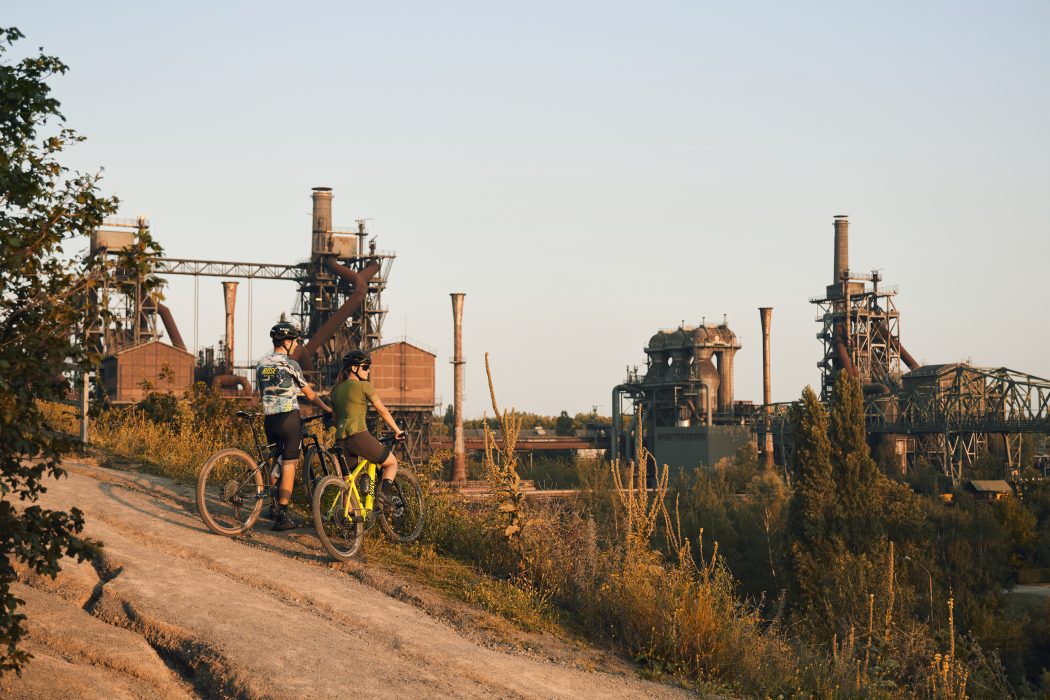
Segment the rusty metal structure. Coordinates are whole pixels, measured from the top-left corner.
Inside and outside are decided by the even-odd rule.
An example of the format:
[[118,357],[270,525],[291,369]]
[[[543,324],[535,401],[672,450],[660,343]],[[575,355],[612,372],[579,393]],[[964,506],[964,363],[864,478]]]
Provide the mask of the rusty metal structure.
[[[309,341],[294,356],[318,390],[325,391],[335,383],[344,353],[353,348],[374,349],[382,344],[382,325],[387,311],[381,301],[395,254],[376,250],[376,238],[370,238],[363,219],[352,230],[332,227],[332,190],[326,186],[312,189],[311,242],[308,260],[286,264],[153,257],[145,270],[114,269],[110,282],[89,303],[95,307],[88,315],[94,319],[83,332],[90,343],[107,356],[117,357],[126,348],[162,340],[158,320],[174,347],[187,351],[169,309],[145,292],[142,281],[148,275],[187,275],[195,278],[195,306],[200,304],[199,278],[206,277],[247,280],[250,335],[252,311],[252,281],[260,279],[296,282],[298,295],[293,313]],[[226,307],[226,333],[217,353],[213,347],[200,348],[195,375],[233,396],[250,396],[254,359],[243,365],[235,364],[233,315],[236,282],[223,282]],[[135,220],[110,219],[92,237],[90,254],[118,260],[122,251],[129,250],[149,227],[149,222],[142,218]],[[430,417],[434,406],[431,380],[429,407],[419,402],[401,406],[394,402],[386,403],[396,418],[405,424],[416,446],[428,446]],[[183,386],[173,387],[173,391],[188,389],[192,378]],[[194,346],[198,350],[195,321]]]
[[[847,372],[862,384],[868,433],[873,442],[890,441],[903,469],[920,457],[927,460],[956,482],[992,444],[1002,450],[1010,477],[1016,475],[1020,467],[1022,434],[1050,434],[1050,380],[1005,368],[977,367],[965,362],[920,366],[900,342],[900,316],[895,303],[896,289],[882,286],[881,273],[857,274],[849,268],[848,217],[834,217],[833,279],[823,296],[809,300],[820,308],[818,338],[822,344],[821,375],[821,400],[830,401],[838,372]],[[780,454],[789,455],[791,447],[790,427],[786,420],[788,404],[769,404],[767,396],[766,405]]]
[[[429,427],[435,404],[435,365],[436,353],[406,339],[402,339],[372,348],[370,352],[372,360],[371,382],[397,422],[406,432],[406,449],[413,460],[420,460],[430,456],[432,450]],[[372,414],[369,419],[374,423],[379,418]]]
[[774,462],[774,445],[771,416],[771,331],[772,307],[759,307],[763,344],[763,401],[759,443],[763,466],[767,469],[772,469]]
[[[743,415],[738,415],[741,406],[734,401],[734,358],[742,346],[724,319],[722,324],[710,324],[705,321],[695,327],[682,324],[676,329],[662,330],[653,335],[644,350],[648,359],[645,374],[629,370],[626,381],[614,388],[612,393],[613,433],[612,458],[633,455],[639,441],[654,457],[657,463],[678,467],[696,467],[700,462],[711,468],[719,459],[731,455],[750,439]],[[623,420],[625,414],[637,416],[640,410],[642,417],[642,435],[633,435],[634,428]]]
[[464,364],[462,340],[462,326],[464,293],[451,293],[454,328],[454,356],[452,362],[454,366],[454,427],[453,452],[454,460],[451,480],[458,483],[467,480],[466,449],[464,438],[463,408],[464,394]]

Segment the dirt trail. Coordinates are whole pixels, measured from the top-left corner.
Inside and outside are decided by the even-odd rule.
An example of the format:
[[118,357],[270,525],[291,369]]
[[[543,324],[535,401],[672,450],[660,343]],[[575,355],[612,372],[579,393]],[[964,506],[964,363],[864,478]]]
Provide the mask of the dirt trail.
[[492,649],[404,600],[412,597],[400,587],[391,596],[360,583],[344,565],[329,564],[309,530],[288,537],[259,529],[248,539],[231,540],[208,533],[196,514],[190,489],[161,478],[103,469],[84,464],[69,464],[70,477],[51,484],[42,501],[48,507],[65,509],[74,505],[85,511],[88,535],[105,542],[104,555],[92,566],[69,567],[57,584],[36,580],[21,589],[30,617],[30,650],[38,656],[22,679],[0,678],[0,693],[8,697],[46,697],[57,679],[71,697],[165,697],[212,696],[254,698],[345,696],[348,691],[365,697],[444,696],[489,698],[690,697],[684,691],[639,679],[631,673],[591,672],[531,655]]

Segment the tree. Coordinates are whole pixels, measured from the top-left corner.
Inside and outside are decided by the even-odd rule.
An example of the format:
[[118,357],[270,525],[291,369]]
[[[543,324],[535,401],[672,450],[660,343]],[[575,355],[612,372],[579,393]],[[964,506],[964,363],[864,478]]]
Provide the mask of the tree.
[[555,434],[561,436],[567,436],[575,434],[574,421],[564,409],[555,420]]
[[54,125],[64,120],[45,80],[68,69],[59,59],[41,54],[9,65],[3,55],[23,35],[17,28],[0,29],[0,240],[4,253],[0,260],[0,671],[21,669],[31,656],[17,647],[25,632],[21,603],[11,592],[17,561],[35,573],[56,576],[63,556],[87,559],[99,544],[79,537],[84,525],[82,513],[75,507],[69,512],[47,510],[34,503],[45,490],[44,479],[62,477],[61,457],[75,446],[70,438],[50,429],[36,401],[61,399],[68,387],[63,377],[70,361],[86,370],[89,360],[83,347],[73,337],[82,318],[83,300],[96,278],[64,255],[63,246],[74,236],[87,234],[116,209],[116,200],[97,195],[98,175],[85,175],[69,171],[56,159],[65,147],[82,139],[71,130]]
[[794,417],[796,447],[794,461],[796,487],[790,514],[792,570],[795,601],[818,630],[829,636],[847,630],[851,624],[861,626],[868,616],[868,595],[885,591],[890,541],[895,543],[896,557],[926,558],[922,543],[926,540],[921,505],[917,497],[904,485],[888,479],[877,467],[867,444],[862,392],[858,381],[841,371],[837,379],[829,412],[824,409],[808,386]]

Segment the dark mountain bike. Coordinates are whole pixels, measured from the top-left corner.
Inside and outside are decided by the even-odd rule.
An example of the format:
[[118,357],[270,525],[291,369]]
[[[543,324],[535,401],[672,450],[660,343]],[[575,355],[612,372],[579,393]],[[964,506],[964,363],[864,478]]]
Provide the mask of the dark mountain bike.
[[[265,501],[273,502],[281,468],[281,456],[275,443],[264,443],[256,418],[263,414],[238,411],[236,417],[250,422],[256,454],[254,458],[245,451],[235,448],[222,449],[208,458],[202,468],[197,481],[196,496],[197,508],[204,523],[212,531],[223,536],[238,536],[249,530],[259,517]],[[311,503],[314,489],[324,476],[341,474],[333,457],[323,448],[317,436],[306,429],[310,422],[323,419],[324,415],[303,418],[303,447],[300,465],[300,479],[306,503]],[[277,478],[271,483],[271,478],[275,473]]]

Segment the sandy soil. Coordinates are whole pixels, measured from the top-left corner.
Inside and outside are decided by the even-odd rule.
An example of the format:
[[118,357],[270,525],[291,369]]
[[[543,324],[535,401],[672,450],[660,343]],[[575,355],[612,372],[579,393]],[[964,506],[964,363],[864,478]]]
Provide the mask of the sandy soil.
[[87,463],[69,463],[70,477],[51,484],[41,502],[51,508],[79,507],[87,515],[87,535],[104,541],[103,555],[91,565],[68,565],[57,582],[26,577],[17,594],[26,600],[30,632],[27,648],[37,657],[20,679],[8,673],[0,679],[0,696],[15,698],[74,697],[137,698],[158,697],[319,698],[355,695],[363,697],[466,697],[489,698],[690,697],[686,691],[639,679],[634,669],[609,654],[584,646],[486,623],[487,615],[361,563],[335,564],[327,560],[309,529],[279,536],[259,526],[249,538],[228,539],[208,533],[197,516],[190,488],[161,478],[99,468]]

